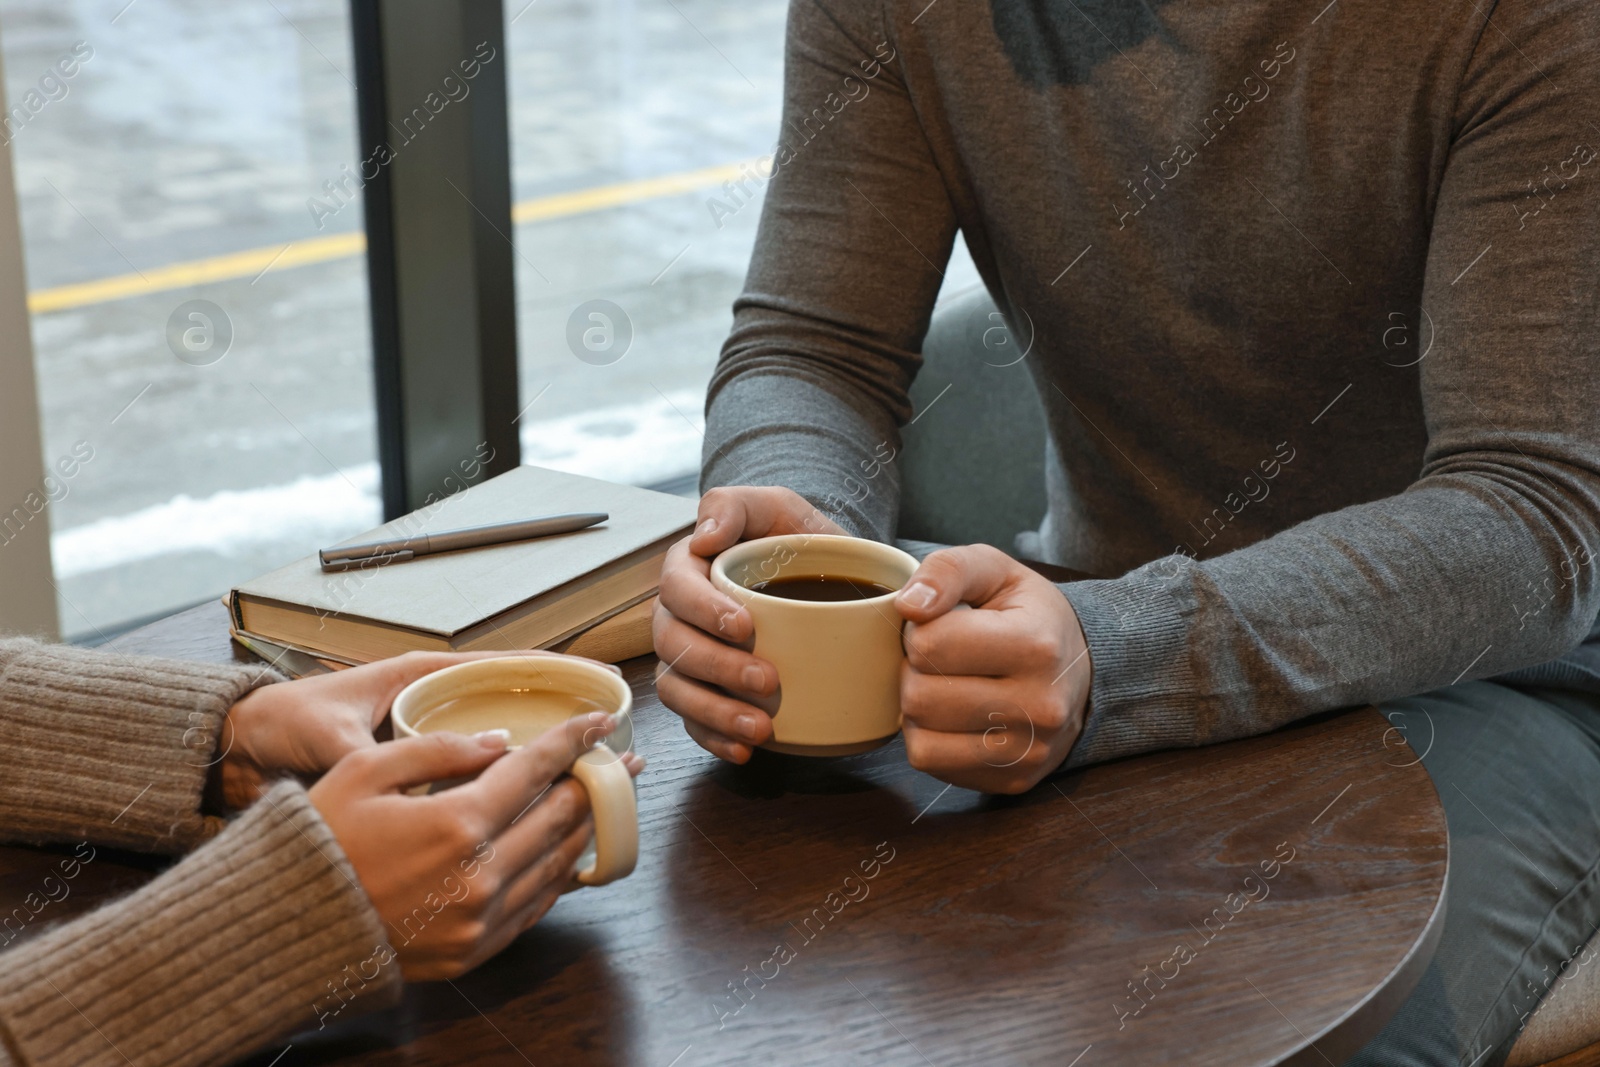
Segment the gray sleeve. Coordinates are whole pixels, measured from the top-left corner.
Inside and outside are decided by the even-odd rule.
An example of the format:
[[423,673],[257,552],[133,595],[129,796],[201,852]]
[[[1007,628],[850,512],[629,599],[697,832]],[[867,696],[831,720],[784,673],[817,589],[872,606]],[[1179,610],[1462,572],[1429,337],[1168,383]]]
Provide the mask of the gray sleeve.
[[1418,368],[1429,438],[1416,482],[1395,496],[1325,514],[1237,552],[1201,563],[1180,556],[1158,560],[1120,579],[1064,586],[1086,629],[1094,670],[1090,719],[1068,766],[1164,747],[1203,744],[1258,733],[1318,711],[1396,697],[1553,660],[1584,640],[1600,608],[1600,285],[1600,133],[1587,119],[1600,92],[1600,14],[1591,3],[1502,0],[1483,34],[1462,83],[1443,183],[1437,201],[1421,302],[1435,325],[1435,345]]
[[898,428],[911,416],[907,394],[956,230],[953,208],[899,71],[897,45],[880,11],[840,0],[794,0],[789,11],[783,119],[772,162],[756,247],[743,293],[734,305],[734,324],[708,391],[702,489],[737,484],[790,486],[853,533],[882,540],[893,538],[899,477],[890,459],[899,449]]

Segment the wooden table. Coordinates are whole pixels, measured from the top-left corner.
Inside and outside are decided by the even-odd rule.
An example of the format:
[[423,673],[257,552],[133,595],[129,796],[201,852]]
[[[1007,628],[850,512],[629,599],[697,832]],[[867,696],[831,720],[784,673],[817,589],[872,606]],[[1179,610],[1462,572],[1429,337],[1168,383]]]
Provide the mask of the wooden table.
[[[400,1008],[288,1039],[248,1061],[258,1067],[321,1064],[608,1064],[673,1067],[725,1064],[1044,1064],[1085,1067],[1113,1064],[1336,1064],[1376,1033],[1410,991],[1431,956],[1441,925],[1448,848],[1444,817],[1432,783],[1410,748],[1374,709],[1352,711],[1244,742],[1127,760],[1060,777],[1016,799],[956,790],[909,768],[900,742],[860,757],[814,761],[761,753],[744,769],[720,763],[696,747],[654,696],[649,658],[625,665],[636,696],[636,746],[652,763],[639,783],[642,853],[637,873],[620,883],[571,895],[500,957],[458,981],[410,987]],[[135,632],[116,642],[125,651],[209,660],[246,659],[226,640],[224,612],[209,604]],[[58,918],[143,882],[152,863],[95,862]],[[48,853],[0,848],[0,903],[36,884]]]

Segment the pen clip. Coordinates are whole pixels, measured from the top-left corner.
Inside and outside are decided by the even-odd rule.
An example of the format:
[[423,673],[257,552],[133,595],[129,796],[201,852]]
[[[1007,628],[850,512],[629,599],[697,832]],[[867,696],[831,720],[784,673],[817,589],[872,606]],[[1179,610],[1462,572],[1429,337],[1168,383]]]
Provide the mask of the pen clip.
[[372,567],[381,567],[389,564],[408,561],[414,558],[416,554],[411,550],[407,549],[398,552],[378,554],[363,557],[329,561],[319,553],[321,568],[324,572],[331,572]]

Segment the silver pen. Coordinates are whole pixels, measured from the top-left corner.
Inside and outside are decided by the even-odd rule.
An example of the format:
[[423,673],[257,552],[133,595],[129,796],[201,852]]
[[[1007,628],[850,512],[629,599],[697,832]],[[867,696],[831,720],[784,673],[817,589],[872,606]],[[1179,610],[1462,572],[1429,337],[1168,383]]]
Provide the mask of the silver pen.
[[343,570],[370,565],[385,565],[439,552],[503,544],[584,529],[608,520],[608,513],[572,513],[421,535],[411,537],[329,548],[318,551],[323,571]]

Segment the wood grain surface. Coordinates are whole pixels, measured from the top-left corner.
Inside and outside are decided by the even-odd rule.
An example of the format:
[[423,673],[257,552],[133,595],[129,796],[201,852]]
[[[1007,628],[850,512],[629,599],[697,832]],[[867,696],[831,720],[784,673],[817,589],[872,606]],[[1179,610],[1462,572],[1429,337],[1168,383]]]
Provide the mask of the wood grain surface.
[[[642,842],[639,870],[623,882],[572,894],[501,956],[456,982],[411,986],[400,1008],[297,1035],[247,1061],[260,1067],[320,1064],[615,1064],[680,1067],[720,1064],[1048,1064],[1065,1067],[1117,1064],[1337,1064],[1380,1029],[1421,974],[1439,934],[1448,842],[1437,794],[1417,758],[1374,709],[1358,709],[1243,742],[1132,759],[1054,778],[1021,798],[994,798],[947,786],[908,767],[900,742],[858,757],[819,761],[761,753],[743,769],[720,763],[689,742],[676,718],[655,700],[648,657],[624,666],[636,695],[636,746],[651,762],[638,787]],[[209,660],[250,658],[227,642],[221,605],[206,605],[119,639],[122,651]],[[71,896],[37,924],[41,930],[147,878],[152,862],[109,855],[86,867]],[[0,848],[0,907],[32,891],[57,858],[39,850]]]

